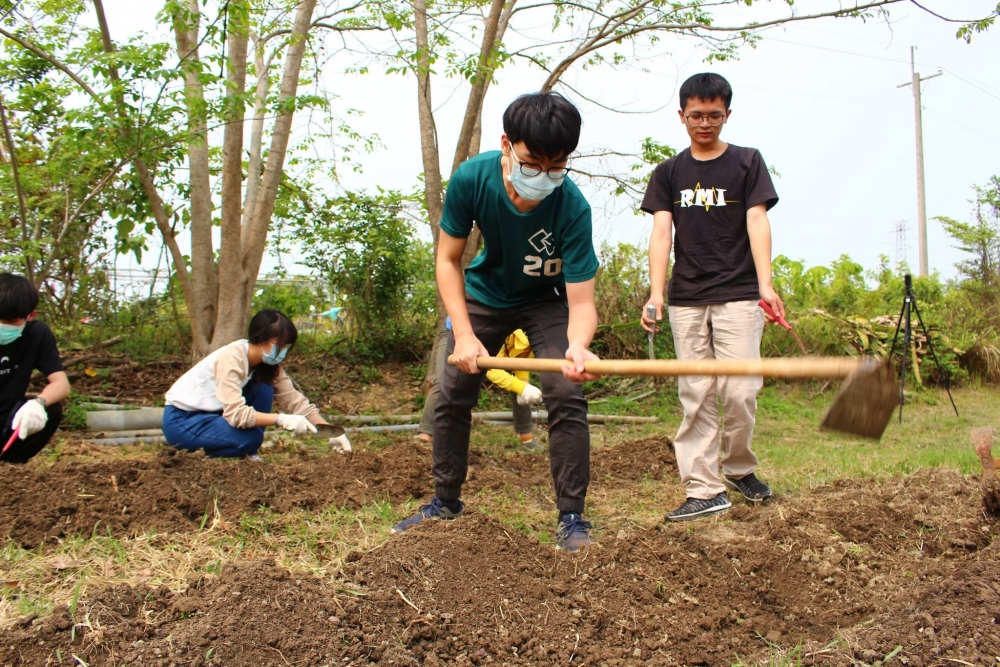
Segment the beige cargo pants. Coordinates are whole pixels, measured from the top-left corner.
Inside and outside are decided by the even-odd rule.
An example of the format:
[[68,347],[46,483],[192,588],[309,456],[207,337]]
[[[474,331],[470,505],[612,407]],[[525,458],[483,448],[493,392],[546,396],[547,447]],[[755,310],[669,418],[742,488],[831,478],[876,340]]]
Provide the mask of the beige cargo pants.
[[[689,498],[710,499],[725,490],[720,474],[720,449],[722,450],[721,473],[737,479],[754,471],[759,460],[750,448],[757,406],[756,397],[763,385],[762,377],[731,377],[683,376],[678,378],[679,394],[684,416],[674,443],[681,481]],[[765,318],[756,301],[741,301],[705,306],[669,306],[668,313],[678,359],[759,359],[761,339]],[[723,409],[723,427],[719,423],[719,402]]]

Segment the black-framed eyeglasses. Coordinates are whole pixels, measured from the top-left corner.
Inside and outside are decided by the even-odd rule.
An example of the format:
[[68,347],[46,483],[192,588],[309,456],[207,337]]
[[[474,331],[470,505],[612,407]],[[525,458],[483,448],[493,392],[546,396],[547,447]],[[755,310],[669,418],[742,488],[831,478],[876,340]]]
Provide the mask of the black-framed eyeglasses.
[[[517,165],[520,172],[523,176],[534,177],[544,172],[540,166],[528,163],[521,162],[514,152],[512,147],[510,153]],[[573,170],[568,167],[552,167],[545,171],[546,175],[551,179],[556,180],[560,180],[566,177]]]
[[717,127],[723,123],[726,117],[726,114],[722,112],[714,112],[709,114],[694,113],[685,115],[685,118],[688,124],[693,127],[698,127],[702,125],[706,119],[711,127]]

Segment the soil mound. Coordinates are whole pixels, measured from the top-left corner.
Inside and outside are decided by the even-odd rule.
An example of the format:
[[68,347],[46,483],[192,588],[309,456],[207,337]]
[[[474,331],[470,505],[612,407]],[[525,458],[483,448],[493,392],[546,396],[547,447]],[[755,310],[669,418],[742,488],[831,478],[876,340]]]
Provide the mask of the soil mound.
[[[598,534],[599,543],[579,554],[562,553],[473,510],[455,522],[427,522],[368,552],[351,552],[332,581],[292,573],[267,561],[241,562],[225,567],[220,577],[196,576],[183,593],[122,586],[100,591],[79,603],[75,629],[65,607],[43,619],[28,618],[0,634],[8,663],[51,664],[60,656],[76,655],[91,665],[332,665],[374,662],[399,665],[484,664],[726,665],[767,659],[768,643],[810,651],[810,662],[842,663],[885,655],[906,638],[906,658],[919,667],[946,657],[984,665],[996,645],[996,601],[1000,578],[997,554],[978,522],[978,485],[953,473],[927,471],[890,484],[862,480],[826,487],[761,508],[736,507],[726,518],[656,528],[627,527]],[[850,641],[860,656],[847,656],[824,649],[842,628],[863,624]]]
[[850,654],[834,656],[831,662],[856,665],[859,660],[871,664],[894,652],[907,666],[918,667],[941,663],[983,665],[992,665],[1000,654],[1000,553],[995,544],[981,552],[974,562],[965,563],[949,576],[925,589],[917,588],[905,592],[897,601],[898,613],[883,614],[868,627],[849,633],[849,642],[854,649]]
[[[430,446],[407,440],[377,452],[360,451],[346,457],[303,453],[297,460],[260,465],[246,461],[209,459],[200,453],[186,453],[165,447],[154,457],[93,463],[62,460],[48,467],[40,460],[21,466],[0,465],[0,525],[6,526],[6,536],[29,549],[49,539],[69,534],[91,534],[94,529],[120,536],[156,532],[184,532],[198,529],[207,515],[210,519],[216,511],[229,520],[265,506],[282,513],[298,508],[317,510],[333,505],[354,508],[383,496],[395,502],[427,496],[432,491]],[[547,455],[514,453],[494,458],[475,451],[470,453],[471,473],[467,489],[471,494],[483,488],[552,486]],[[660,475],[675,466],[668,438],[651,438],[596,451],[594,458],[595,481],[608,475],[636,480],[645,475]]]
[[271,465],[239,460],[208,459],[202,453],[184,453],[165,446],[156,457],[93,463],[59,461],[49,467],[32,462],[25,466],[0,465],[0,522],[9,538],[30,549],[49,538],[69,534],[89,534],[96,528],[119,536],[149,532],[181,532],[195,530],[217,510],[228,520],[266,505],[281,513],[295,508],[320,509],[332,504],[354,508],[384,495],[396,501],[425,494],[429,488],[429,449],[414,443],[402,443],[379,453],[357,452],[347,457],[303,455],[300,459]]

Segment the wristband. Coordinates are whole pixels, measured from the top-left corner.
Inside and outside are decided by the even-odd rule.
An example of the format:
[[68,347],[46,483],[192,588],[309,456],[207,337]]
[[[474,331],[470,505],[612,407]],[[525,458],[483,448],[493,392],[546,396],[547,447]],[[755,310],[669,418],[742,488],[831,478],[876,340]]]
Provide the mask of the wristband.
[[273,424],[277,427],[281,427],[281,415],[279,415],[276,417],[275,424]]
[[47,402],[45,398],[41,396],[37,396],[35,400],[40,403],[43,407],[47,407]]

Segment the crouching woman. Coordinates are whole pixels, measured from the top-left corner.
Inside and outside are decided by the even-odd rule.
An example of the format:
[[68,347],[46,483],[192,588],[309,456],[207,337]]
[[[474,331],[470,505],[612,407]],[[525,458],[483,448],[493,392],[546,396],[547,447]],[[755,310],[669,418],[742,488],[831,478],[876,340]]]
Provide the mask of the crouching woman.
[[[265,309],[254,315],[249,326],[248,339],[235,341],[219,349],[200,361],[177,380],[167,393],[163,422],[165,440],[175,448],[189,450],[204,449],[208,457],[247,457],[259,461],[257,454],[263,442],[265,427],[274,425],[299,435],[317,432],[315,425],[327,423],[313,404],[295,388],[280,365],[297,339],[297,330],[289,319],[277,310]],[[331,446],[339,450],[351,450],[345,436],[330,441]],[[282,414],[271,414],[275,402]]]

